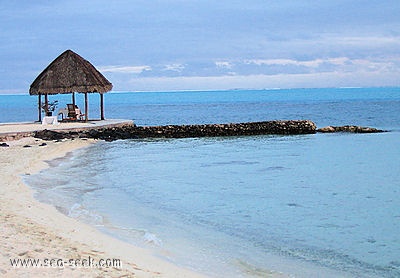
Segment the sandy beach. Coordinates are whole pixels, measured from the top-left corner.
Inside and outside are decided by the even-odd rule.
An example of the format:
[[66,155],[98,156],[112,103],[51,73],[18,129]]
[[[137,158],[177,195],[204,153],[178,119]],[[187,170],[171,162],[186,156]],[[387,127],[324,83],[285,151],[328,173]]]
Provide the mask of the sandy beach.
[[[49,167],[46,161],[65,156],[68,152],[88,146],[95,142],[87,140],[72,140],[60,142],[46,142],[29,137],[20,140],[7,142],[9,147],[0,147],[1,180],[0,193],[0,219],[1,223],[0,242],[0,276],[5,277],[73,277],[201,277],[201,275],[179,267],[152,255],[150,251],[123,242],[103,234],[92,227],[64,215],[51,206],[41,203],[34,199],[32,190],[22,182],[22,175],[29,175]],[[11,265],[11,260],[16,260],[31,259],[40,260],[41,267],[15,267]],[[104,267],[100,268],[90,267],[79,267],[84,259],[90,260],[94,263],[111,262],[117,267]]]

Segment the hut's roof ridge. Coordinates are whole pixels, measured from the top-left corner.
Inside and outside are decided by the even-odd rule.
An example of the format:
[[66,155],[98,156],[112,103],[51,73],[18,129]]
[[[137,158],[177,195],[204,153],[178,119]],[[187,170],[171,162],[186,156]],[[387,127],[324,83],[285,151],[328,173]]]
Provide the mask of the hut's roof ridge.
[[75,92],[86,92],[90,93],[94,92],[103,93],[110,91],[112,88],[112,84],[89,62],[76,53],[71,50],[66,50],[45,68],[32,83],[29,91],[30,95],[47,94],[59,94]]

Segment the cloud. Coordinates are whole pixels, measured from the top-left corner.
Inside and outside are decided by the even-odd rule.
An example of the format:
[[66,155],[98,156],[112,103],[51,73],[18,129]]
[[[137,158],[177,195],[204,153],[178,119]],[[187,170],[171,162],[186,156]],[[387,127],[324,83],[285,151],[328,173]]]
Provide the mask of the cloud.
[[[234,88],[278,88],[301,87],[333,87],[394,86],[398,83],[394,77],[400,75],[400,57],[371,58],[355,59],[343,56],[337,57],[318,58],[306,60],[288,59],[265,59],[221,60],[205,63],[199,63],[191,61],[185,64],[178,63],[158,64],[151,64],[144,66],[106,66],[98,68],[103,72],[109,73],[115,90],[121,91],[138,90],[142,91],[155,90],[225,89]],[[364,86],[362,78],[364,78]]]
[[128,73],[139,74],[145,71],[150,71],[153,69],[149,66],[102,66],[98,67],[99,71],[106,73]]
[[0,95],[6,94],[4,95],[11,94],[15,94],[26,93],[26,90],[20,89],[22,90],[16,89],[0,89]]
[[230,62],[226,61],[216,61],[215,64],[217,68],[222,68],[231,69],[233,66],[234,65]]
[[308,67],[312,68],[316,68],[320,66],[321,64],[326,63],[337,65],[343,65],[350,60],[348,59],[350,58],[343,57],[339,57],[337,58],[317,59],[305,61],[302,61],[290,59],[259,59],[243,60],[244,64],[252,65],[250,64],[252,64],[260,66],[263,65],[270,65],[268,66],[277,65],[284,66],[291,65]]
[[[214,62],[214,71],[206,65],[208,75],[164,75],[158,71],[152,71],[145,75],[139,75],[132,77],[121,75],[114,77],[115,90],[132,90],[145,91],[168,90],[207,90],[241,88],[287,88],[310,87],[348,87],[383,86],[400,86],[400,81],[398,77],[400,73],[400,58],[351,59],[347,57],[334,57],[330,58],[322,58],[302,61],[293,59],[248,59],[240,61],[232,61]],[[190,63],[186,66],[190,68]]]
[[387,45],[400,46],[400,37],[398,36],[384,36],[386,37],[380,36],[355,36],[351,37],[347,36],[332,36],[329,40],[334,40],[336,43],[345,45],[362,46],[367,46],[372,47]]
[[182,64],[176,63],[172,64],[169,64],[165,65],[163,69],[161,70],[166,71],[172,71],[179,72],[179,73],[183,71],[185,68],[186,67]]
[[398,72],[383,72],[379,73],[373,72],[329,72],[325,73],[291,74],[261,75],[212,76],[206,77],[157,77],[132,79],[126,84],[127,88],[135,88],[132,90],[143,91],[176,90],[202,90],[241,89],[256,89],[263,88],[267,89],[278,88],[305,88],[328,87],[351,87],[374,86],[399,86]]

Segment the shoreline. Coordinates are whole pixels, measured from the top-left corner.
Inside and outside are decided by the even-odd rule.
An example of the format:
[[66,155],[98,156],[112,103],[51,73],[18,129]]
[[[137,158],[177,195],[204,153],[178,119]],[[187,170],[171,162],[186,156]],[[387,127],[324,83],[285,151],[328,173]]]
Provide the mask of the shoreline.
[[[201,274],[175,265],[153,255],[150,250],[131,245],[104,234],[94,228],[75,219],[68,217],[60,212],[53,206],[39,202],[33,196],[34,190],[22,182],[22,175],[29,175],[51,167],[47,162],[62,157],[75,150],[86,147],[95,142],[94,140],[71,140],[60,142],[46,142],[30,137],[8,142],[10,146],[0,149],[0,163],[2,167],[1,175],[2,185],[0,189],[0,218],[3,224],[0,239],[1,260],[0,265],[0,273],[2,277],[11,277],[27,275],[40,275],[44,277],[65,276],[80,277],[84,276],[129,277],[206,277]],[[61,259],[65,261],[79,259],[91,258],[97,261],[109,259],[117,259],[121,261],[122,268],[105,268],[51,267],[47,265],[40,267],[24,267],[14,268],[9,261],[15,259],[30,259],[40,259],[42,263],[46,259]]]
[[[130,244],[102,232],[95,227],[68,216],[57,210],[54,205],[42,203],[34,198],[34,189],[23,182],[22,175],[30,175],[46,169],[51,169],[51,162],[69,155],[74,151],[95,144],[97,140],[87,139],[64,140],[59,142],[49,141],[30,137],[8,142],[9,147],[0,148],[0,162],[2,166],[1,178],[3,185],[0,189],[0,220],[3,224],[2,231],[0,235],[0,277],[11,277],[28,275],[48,277],[60,276],[83,277],[89,276],[102,277],[210,277],[205,274],[199,273],[168,261],[167,258],[160,257],[150,249]],[[10,259],[42,259],[48,258],[73,259],[84,259],[90,257],[97,261],[101,259],[120,259],[123,268],[76,268],[66,267],[62,269],[45,267],[41,268],[13,268],[10,263]],[[285,259],[272,255],[262,273],[271,278],[293,277],[290,273],[296,273],[303,277],[318,277],[313,275],[321,271],[329,277],[335,277],[339,273],[345,278],[347,274],[321,267],[313,266],[307,263],[296,262],[290,259]],[[244,265],[244,272],[238,277],[257,277],[258,269],[255,274],[249,274],[254,271],[253,267]],[[27,145],[32,147],[23,147]]]

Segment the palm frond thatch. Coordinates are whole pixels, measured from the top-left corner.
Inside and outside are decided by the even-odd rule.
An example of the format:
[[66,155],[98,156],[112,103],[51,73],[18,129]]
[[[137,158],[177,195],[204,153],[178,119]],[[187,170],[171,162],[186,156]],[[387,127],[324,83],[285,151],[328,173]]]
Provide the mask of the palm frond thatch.
[[109,92],[112,88],[112,84],[89,62],[71,50],[67,50],[60,55],[41,72],[31,85],[29,91],[30,95],[47,94],[62,94],[75,92],[88,93],[94,93],[92,92],[102,93]]

